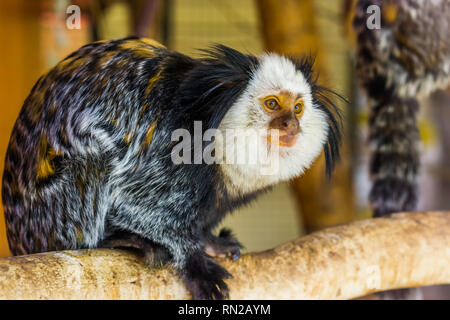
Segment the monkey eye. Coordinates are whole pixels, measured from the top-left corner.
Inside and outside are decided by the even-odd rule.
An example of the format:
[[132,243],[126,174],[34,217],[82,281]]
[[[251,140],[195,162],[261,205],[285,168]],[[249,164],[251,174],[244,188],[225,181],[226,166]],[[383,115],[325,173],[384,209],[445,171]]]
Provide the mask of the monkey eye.
[[297,103],[294,107],[294,111],[297,116],[302,114],[304,107],[302,102]]
[[277,101],[274,99],[269,99],[264,102],[264,103],[267,108],[271,110],[277,110],[279,106]]

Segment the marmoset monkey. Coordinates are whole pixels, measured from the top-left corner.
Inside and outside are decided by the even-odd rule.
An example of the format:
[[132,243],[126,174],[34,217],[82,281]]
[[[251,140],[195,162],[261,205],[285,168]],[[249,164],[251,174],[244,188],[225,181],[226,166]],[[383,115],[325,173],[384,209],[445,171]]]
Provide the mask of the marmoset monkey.
[[[106,247],[133,247],[144,251],[148,264],[170,263],[177,270],[195,299],[220,299],[228,297],[228,288],[223,280],[231,275],[210,256],[219,255],[239,256],[241,245],[228,230],[222,230],[217,237],[212,232],[226,214],[247,203],[276,183],[300,175],[324,149],[328,172],[339,157],[340,123],[338,110],[328,95],[333,91],[317,85],[310,58],[294,59],[272,54],[257,56],[247,55],[221,45],[205,51],[201,58],[195,59],[167,49],[150,39],[132,38],[90,43],[68,56],[38,80],[25,102],[13,130],[6,157],[2,192],[10,250],[15,255],[55,250]],[[177,142],[172,140],[172,132],[181,128],[193,134],[195,121],[201,122],[203,132],[209,129],[230,130],[254,128],[260,130],[279,130],[278,142],[267,136],[261,141],[267,150],[277,143],[280,168],[271,175],[261,175],[253,164],[212,163],[174,164],[171,153]],[[202,142],[202,150],[216,142],[212,140]]]

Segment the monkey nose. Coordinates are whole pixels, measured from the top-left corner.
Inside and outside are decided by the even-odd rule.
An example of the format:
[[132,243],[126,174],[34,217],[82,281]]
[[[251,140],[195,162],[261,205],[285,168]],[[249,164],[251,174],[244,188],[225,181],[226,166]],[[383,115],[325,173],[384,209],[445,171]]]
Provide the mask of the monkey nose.
[[291,119],[286,119],[282,121],[282,127],[281,129],[285,131],[287,135],[295,135],[299,133],[299,125],[297,120],[295,119],[289,118]]

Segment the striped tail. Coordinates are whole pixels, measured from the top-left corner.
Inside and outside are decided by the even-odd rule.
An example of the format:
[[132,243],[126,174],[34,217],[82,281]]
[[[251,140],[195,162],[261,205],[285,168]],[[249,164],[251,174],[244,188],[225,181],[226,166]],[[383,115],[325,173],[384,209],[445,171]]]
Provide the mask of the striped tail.
[[400,98],[392,96],[383,101],[373,104],[369,127],[372,150],[370,170],[373,181],[370,197],[370,202],[374,211],[374,216],[379,217],[390,213],[402,211],[411,211],[416,209],[418,197],[417,184],[417,179],[419,167],[419,143],[420,139],[417,122],[418,104],[417,100],[413,98]]

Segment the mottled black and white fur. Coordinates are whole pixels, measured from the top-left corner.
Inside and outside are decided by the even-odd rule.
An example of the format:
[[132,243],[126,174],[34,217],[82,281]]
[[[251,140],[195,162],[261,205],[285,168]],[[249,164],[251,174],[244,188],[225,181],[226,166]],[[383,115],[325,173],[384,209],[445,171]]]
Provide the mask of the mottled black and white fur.
[[[415,210],[418,202],[417,178],[419,173],[420,140],[417,117],[419,106],[418,98],[426,96],[432,92],[450,85],[450,38],[448,34],[450,23],[450,0],[358,0],[356,8],[356,13],[353,23],[357,38],[356,69],[358,78],[368,97],[371,111],[369,124],[372,153],[370,171],[373,181],[373,185],[370,196],[370,202],[377,217],[395,212]],[[367,28],[368,10],[369,6],[377,6],[381,13],[381,22],[380,29],[371,29]]]
[[[220,45],[206,52],[204,58],[196,59],[171,51],[148,39],[128,38],[119,40],[98,42],[84,46],[70,55],[39,79],[26,100],[14,127],[6,157],[2,192],[10,249],[14,255],[55,250],[117,246],[137,247],[144,250],[149,262],[170,263],[179,271],[194,298],[225,298],[228,292],[224,279],[231,275],[205,252],[205,246],[212,246],[219,252],[239,254],[240,243],[225,229],[217,237],[211,233],[226,214],[247,203],[274,184],[300,175],[324,148],[329,171],[339,156],[338,147],[340,136],[336,107],[327,96],[330,91],[317,85],[313,76],[311,59],[296,60],[273,54],[264,54],[258,57],[244,54]],[[305,102],[305,112],[300,121],[301,132],[297,144],[287,150],[281,150],[280,171],[274,176],[260,176],[255,168],[220,164],[173,164],[170,154],[175,142],[170,139],[174,129],[184,128],[192,132],[194,121],[202,121],[203,129],[267,127],[268,118],[258,105],[257,98],[280,90],[288,90],[302,95]]]

